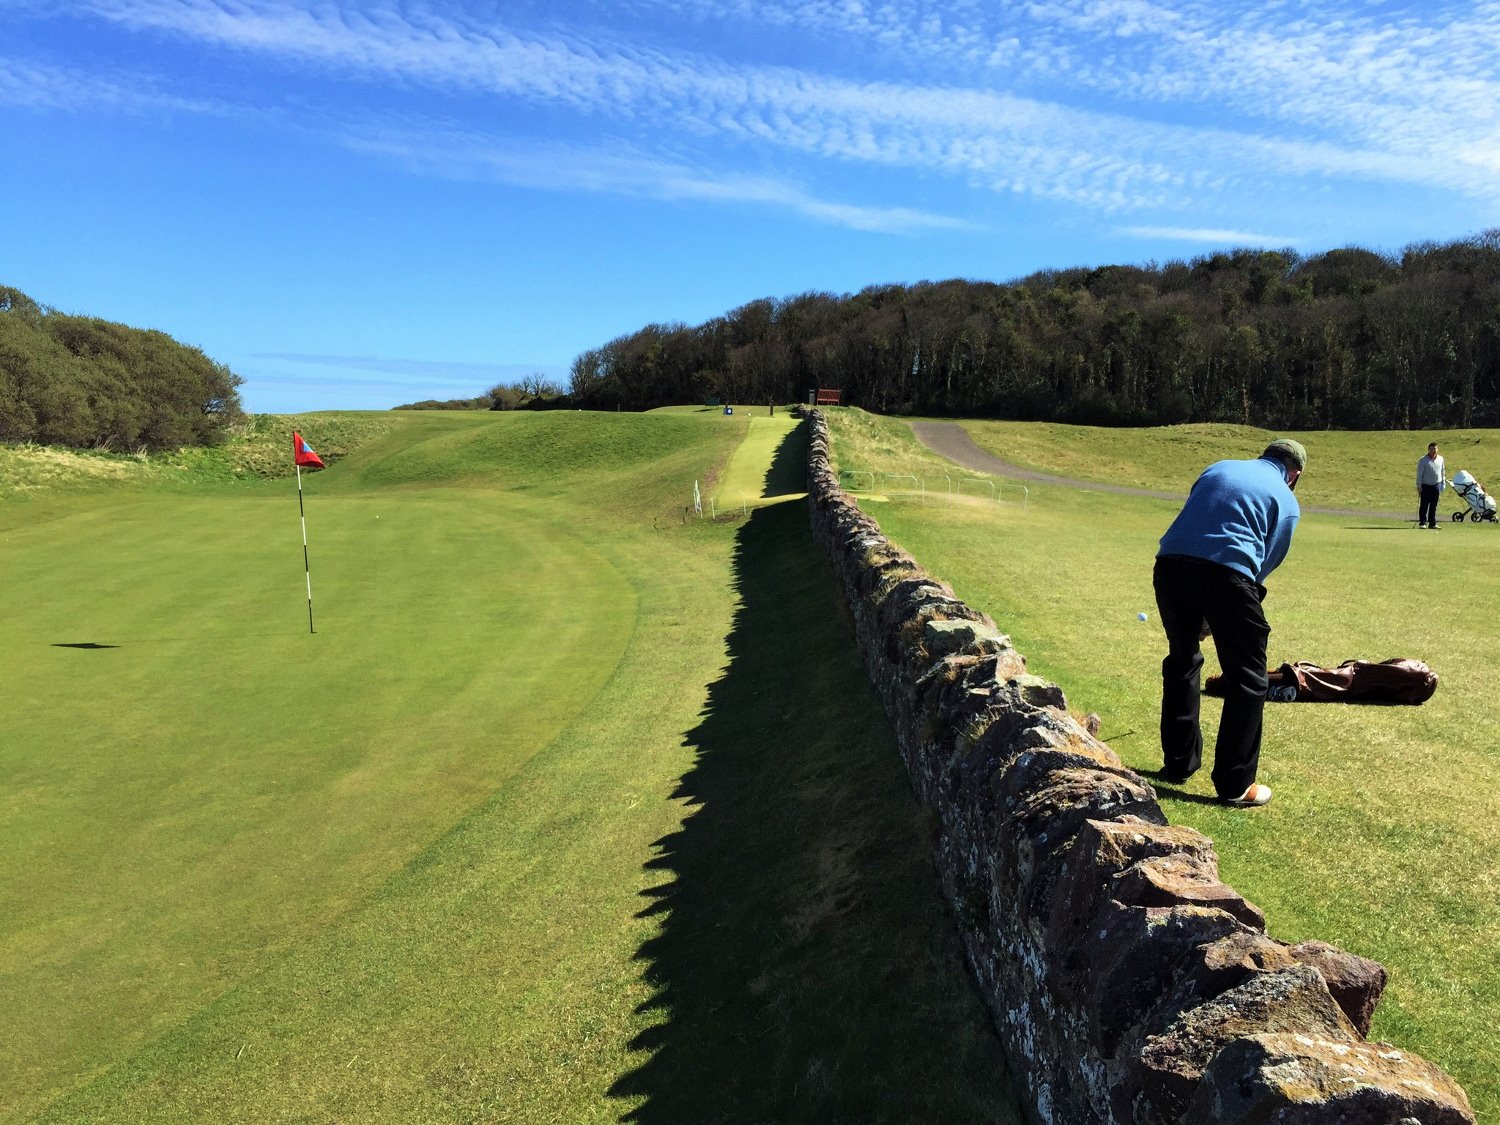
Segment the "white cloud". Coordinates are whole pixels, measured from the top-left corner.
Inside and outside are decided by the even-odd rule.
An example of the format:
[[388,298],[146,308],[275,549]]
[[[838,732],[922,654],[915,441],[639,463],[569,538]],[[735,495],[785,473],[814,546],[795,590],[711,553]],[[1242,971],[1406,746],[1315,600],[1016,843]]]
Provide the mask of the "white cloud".
[[767,206],[789,211],[815,221],[858,230],[887,233],[909,233],[937,229],[973,229],[966,221],[905,207],[871,207],[821,199],[798,185],[766,177],[708,172],[677,163],[626,153],[612,153],[553,144],[545,145],[429,126],[420,130],[350,132],[343,141],[352,149],[396,160],[413,172],[459,179],[489,181],[535,189],[575,191],[650,198],[667,201],[697,201]]
[[37,110],[80,110],[104,106],[127,111],[153,110],[218,111],[222,108],[200,99],[192,99],[151,89],[149,85],[133,79],[112,80],[105,77],[0,56],[0,105]]
[[[533,32],[435,7],[387,2],[298,4],[288,0],[91,0],[86,9],[120,27],[273,58],[289,66],[315,65],[380,87],[395,98],[412,85],[445,94],[478,95],[492,114],[519,99],[543,110],[573,112],[644,138],[654,131],[860,164],[947,174],[1003,193],[1021,193],[1106,211],[1197,208],[1204,190],[1262,195],[1268,185],[1328,176],[1457,192],[1500,203],[1500,126],[1492,107],[1500,102],[1500,2],[1465,6],[1462,18],[1387,14],[1400,8],[1349,4],[1314,23],[1298,7],[1195,0],[1169,5],[1141,0],[1003,0],[993,7],[960,1],[938,15],[918,0],[634,0],[618,11],[672,12],[701,21],[738,22],[764,33],[791,27],[830,37],[855,53],[865,44],[889,59],[944,60],[952,85],[896,77],[875,81],[773,65],[738,63],[631,39],[627,33]],[[755,200],[865,229],[910,229],[944,224],[901,208],[841,208],[778,185],[726,175],[675,171],[659,156],[645,177],[663,197]],[[1197,125],[1206,105],[1227,106],[1241,127]],[[616,176],[611,190],[628,190],[631,174],[579,166],[581,177]],[[1111,111],[1079,106],[1089,91],[1109,96]],[[1049,98],[1022,93],[1046,87]]]
[[[1366,3],[1350,0],[1320,5],[1314,19],[1303,5],[1191,0],[1168,4],[1137,0],[1002,0],[987,6],[959,5],[950,17],[934,22],[921,0],[874,0],[856,5],[779,0],[725,6],[718,0],[658,0],[666,8],[691,11],[695,16],[790,27],[879,53],[882,65],[900,70],[938,66],[972,88],[1044,89],[1074,105],[1105,95],[1115,103],[1115,116],[1147,123],[1168,106],[1174,118],[1205,115],[1239,122],[1251,137],[1281,138],[1348,151],[1413,166],[1396,179],[1428,183],[1493,201],[1497,194],[1489,183],[1500,160],[1500,5],[1492,0],[1464,4]],[[1334,174],[1363,173],[1338,159],[1327,169]],[[637,0],[646,10],[658,6],[651,0]]]
[[[297,353],[253,353],[247,358],[257,361],[270,361],[289,365],[352,370],[366,373],[359,378],[366,382],[371,373],[407,377],[421,377],[426,381],[451,385],[473,386],[517,379],[539,372],[552,378],[563,370],[555,365],[504,364],[344,355]],[[328,380],[338,376],[322,376]]]
[[1226,229],[1147,226],[1130,226],[1122,229],[1120,233],[1132,237],[1155,240],[1175,240],[1238,247],[1242,246],[1280,248],[1293,247],[1303,240],[1290,237]]

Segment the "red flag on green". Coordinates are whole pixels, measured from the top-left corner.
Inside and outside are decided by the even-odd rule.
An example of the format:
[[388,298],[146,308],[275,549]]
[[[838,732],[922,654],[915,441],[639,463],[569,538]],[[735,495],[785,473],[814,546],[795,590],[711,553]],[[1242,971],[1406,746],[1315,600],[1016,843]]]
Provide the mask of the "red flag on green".
[[294,463],[298,466],[314,467],[320,469],[326,467],[324,463],[308,443],[301,437],[300,433],[294,431],[293,437],[294,453]]

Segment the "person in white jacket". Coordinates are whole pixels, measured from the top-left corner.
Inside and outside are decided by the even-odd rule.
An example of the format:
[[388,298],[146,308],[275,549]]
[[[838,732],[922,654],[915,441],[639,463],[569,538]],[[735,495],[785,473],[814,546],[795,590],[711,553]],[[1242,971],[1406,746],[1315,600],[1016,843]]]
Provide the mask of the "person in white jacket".
[[1446,486],[1444,459],[1439,455],[1437,442],[1429,443],[1427,454],[1417,461],[1416,484],[1419,495],[1418,526],[1437,530],[1436,513],[1439,496]]

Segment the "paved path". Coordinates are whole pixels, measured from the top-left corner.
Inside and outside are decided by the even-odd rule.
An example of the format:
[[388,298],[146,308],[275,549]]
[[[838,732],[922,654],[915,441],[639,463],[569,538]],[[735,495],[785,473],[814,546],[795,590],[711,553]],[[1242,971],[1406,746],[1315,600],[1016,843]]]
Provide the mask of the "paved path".
[[[1182,501],[1186,492],[1174,492],[1079,480],[1022,468],[999,459],[977,447],[961,425],[951,422],[913,421],[911,425],[916,437],[930,451],[966,469],[996,476],[1111,493]],[[1303,506],[1303,512],[1350,517],[1402,520],[1414,520],[1412,513]]]

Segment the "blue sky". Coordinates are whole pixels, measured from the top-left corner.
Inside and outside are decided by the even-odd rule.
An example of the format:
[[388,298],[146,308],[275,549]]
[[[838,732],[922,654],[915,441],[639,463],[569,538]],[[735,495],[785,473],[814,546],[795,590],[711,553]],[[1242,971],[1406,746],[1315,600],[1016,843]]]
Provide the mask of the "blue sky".
[[243,400],[255,412],[384,407],[418,398],[467,396],[538,370],[561,381],[577,353],[652,322],[700,322],[758,297],[957,277],[1009,280],[1046,267],[1188,258],[1223,246],[1289,246],[1307,254],[1350,244],[1391,251],[1417,239],[1449,240],[1500,224],[1500,4],[1074,0],[514,0],[501,3],[237,0],[0,0],[0,280],[58,308],[166,330],[244,375]]

